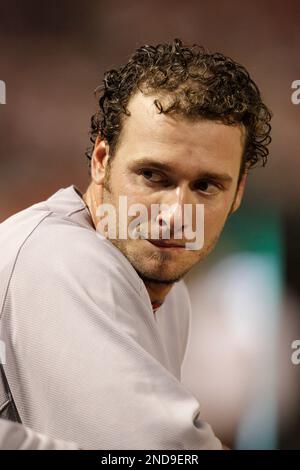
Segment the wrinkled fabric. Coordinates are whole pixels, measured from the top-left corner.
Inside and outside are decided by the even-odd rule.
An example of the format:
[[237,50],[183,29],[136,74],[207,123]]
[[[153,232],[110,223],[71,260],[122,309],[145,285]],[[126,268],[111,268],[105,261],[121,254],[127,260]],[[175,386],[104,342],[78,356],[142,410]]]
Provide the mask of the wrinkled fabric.
[[35,432],[19,424],[0,419],[0,449],[3,450],[78,450],[78,446],[73,443],[56,440]]

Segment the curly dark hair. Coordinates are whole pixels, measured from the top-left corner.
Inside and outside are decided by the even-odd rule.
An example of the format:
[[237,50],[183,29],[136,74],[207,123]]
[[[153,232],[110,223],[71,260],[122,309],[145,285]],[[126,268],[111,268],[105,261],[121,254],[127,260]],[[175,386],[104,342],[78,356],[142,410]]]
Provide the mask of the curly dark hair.
[[267,106],[263,103],[259,89],[243,66],[221,53],[210,53],[202,47],[197,45],[188,46],[183,44],[181,40],[176,39],[171,43],[160,44],[156,46],[146,45],[137,49],[126,65],[107,71],[104,76],[103,84],[95,90],[98,100],[99,108],[91,119],[90,139],[93,144],[86,152],[89,168],[95,140],[99,134],[109,144],[111,156],[115,153],[122,127],[124,116],[130,116],[127,106],[131,97],[139,90],[148,94],[168,96],[168,104],[164,106],[158,98],[154,102],[159,112],[181,115],[189,119],[208,119],[222,122],[229,125],[242,124],[246,127],[246,139],[240,174],[260,162],[265,167],[269,153],[268,146],[271,141],[270,133],[271,129],[270,122],[272,115]]

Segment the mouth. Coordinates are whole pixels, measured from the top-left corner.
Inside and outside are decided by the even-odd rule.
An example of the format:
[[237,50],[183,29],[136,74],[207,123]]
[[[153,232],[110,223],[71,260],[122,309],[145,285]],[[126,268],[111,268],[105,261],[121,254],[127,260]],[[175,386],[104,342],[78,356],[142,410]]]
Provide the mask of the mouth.
[[160,249],[167,250],[180,250],[185,249],[185,245],[183,244],[175,243],[168,240],[153,240],[147,239],[147,241],[156,247]]

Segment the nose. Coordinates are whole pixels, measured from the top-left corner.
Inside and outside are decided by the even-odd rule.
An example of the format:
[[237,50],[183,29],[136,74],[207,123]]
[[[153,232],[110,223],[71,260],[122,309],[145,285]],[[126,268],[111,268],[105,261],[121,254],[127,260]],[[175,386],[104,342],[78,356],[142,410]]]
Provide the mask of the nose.
[[[160,210],[156,220],[157,224],[161,227],[162,232],[167,231],[169,226],[170,234],[171,238],[176,238],[176,234],[177,234],[180,239],[187,223],[189,223],[187,218],[185,212],[187,205],[193,205],[194,201],[193,195],[191,190],[187,186],[181,185],[183,186],[178,186],[170,191],[168,193],[163,199],[160,203]],[[180,238],[179,236],[181,234]]]

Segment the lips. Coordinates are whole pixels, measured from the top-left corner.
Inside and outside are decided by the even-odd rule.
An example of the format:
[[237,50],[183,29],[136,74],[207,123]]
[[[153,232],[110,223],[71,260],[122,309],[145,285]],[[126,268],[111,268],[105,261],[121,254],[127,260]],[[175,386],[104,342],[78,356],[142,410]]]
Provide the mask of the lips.
[[171,241],[165,240],[152,240],[148,239],[149,242],[154,245],[161,248],[184,248],[184,246],[183,244],[175,243]]

